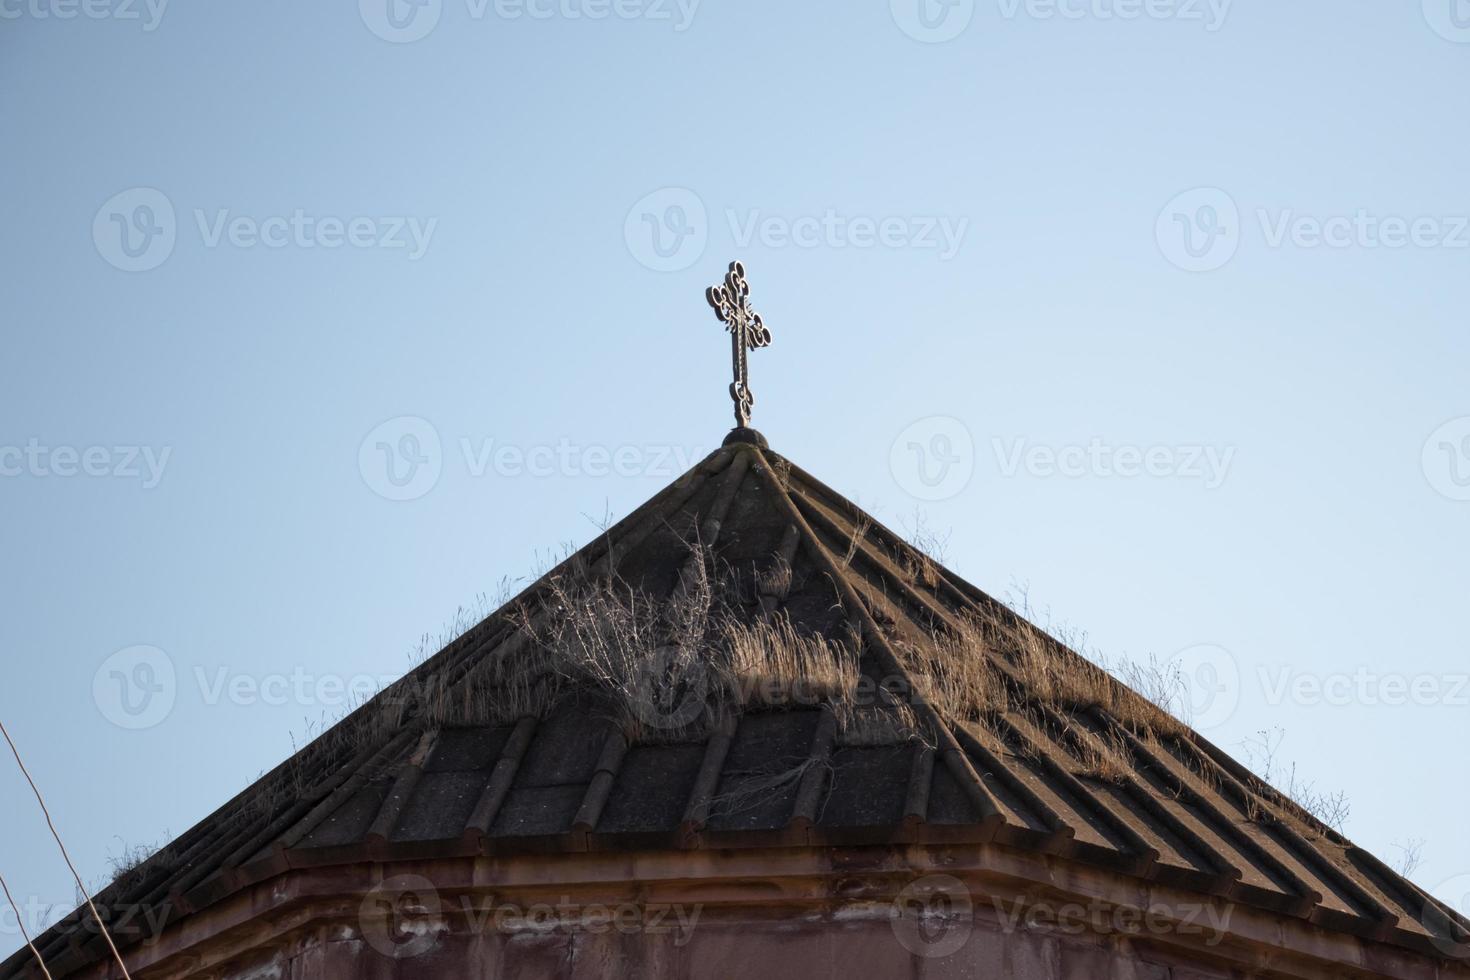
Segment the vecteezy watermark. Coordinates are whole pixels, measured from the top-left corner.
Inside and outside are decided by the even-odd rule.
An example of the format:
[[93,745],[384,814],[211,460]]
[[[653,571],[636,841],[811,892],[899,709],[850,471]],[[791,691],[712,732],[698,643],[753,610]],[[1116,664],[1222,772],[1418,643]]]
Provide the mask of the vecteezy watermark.
[[17,944],[23,941],[23,936],[35,937],[59,921],[76,907],[76,902],[51,900],[35,894],[16,894],[14,907],[8,902],[0,903],[0,935]]
[[1164,665],[1167,671],[1176,671],[1183,688],[1179,693],[1184,720],[1200,733],[1207,733],[1222,726],[1232,718],[1240,704],[1242,681],[1239,663],[1233,654],[1223,646],[1211,642],[1189,646],[1174,654]]
[[219,666],[210,671],[197,664],[193,669],[193,677],[204,704],[211,706],[228,703],[238,706],[264,705],[273,707],[288,705],[329,708],[353,707],[364,702],[394,682],[393,676],[361,674],[347,676],[336,674],[315,674],[298,665],[289,673],[246,674],[233,672],[227,666]]
[[1224,191],[1211,187],[1200,187],[1180,193],[1167,203],[1156,218],[1155,237],[1161,252],[1173,264],[1186,271],[1201,272],[1221,268],[1234,256],[1240,241],[1239,212],[1234,200]]
[[1085,445],[1052,446],[1028,443],[1023,437],[1007,440],[992,438],[992,446],[1001,476],[1011,479],[1022,473],[1039,478],[1063,477],[1073,479],[1088,477],[1133,479],[1144,478],[1197,480],[1207,489],[1216,489],[1224,483],[1236,452],[1234,446],[1184,445],[1112,445],[1095,436]]
[[1432,30],[1442,38],[1457,43],[1470,44],[1470,0],[1422,0],[1423,14],[1426,22]]
[[442,471],[443,455],[439,431],[427,420],[414,416],[399,416],[382,422],[365,436],[359,446],[358,459],[359,471],[364,481],[373,492],[387,500],[404,501],[419,499],[436,487]]
[[[1395,250],[1470,250],[1470,215],[1401,215],[1377,213],[1364,208],[1332,214],[1306,214],[1291,208],[1254,208],[1253,213],[1263,246],[1270,249]],[[1231,260],[1244,241],[1245,227],[1235,200],[1225,191],[1216,187],[1201,187],[1179,194],[1168,202],[1155,221],[1155,239],[1166,260],[1186,271],[1201,272],[1219,269]]]
[[[305,208],[296,208],[287,213],[262,216],[236,213],[231,208],[192,209],[192,218],[203,248],[336,250],[341,249],[403,251],[409,261],[417,261],[427,252],[438,223],[438,217],[357,215],[345,217],[309,213]],[[106,200],[95,214],[92,227],[93,243],[104,261],[126,272],[143,272],[159,267],[172,255],[179,239],[179,224],[172,200],[156,188],[138,187],[123,191]]]
[[[479,22],[490,16],[503,21],[599,21],[611,19],[669,24],[676,33],[686,32],[692,24],[701,0],[464,0],[464,13],[469,20]],[[444,0],[359,0],[359,13],[364,24],[377,37],[393,43],[410,43],[427,37],[437,26],[443,13]]]
[[359,907],[359,923],[363,938],[375,952],[396,959],[414,958],[433,949],[449,926],[443,915],[443,904],[433,883],[420,875],[405,874],[389,877],[379,882],[365,894]]
[[[762,673],[716,676],[705,659],[673,645],[656,650],[653,656],[639,661],[623,683],[628,705],[640,723],[652,730],[675,731],[700,720],[717,725],[725,703],[737,703],[749,710],[814,710],[831,701],[835,693],[829,681],[776,678]],[[906,674],[890,675],[878,678],[862,673],[855,684],[841,693],[852,709],[914,705],[917,695]]]
[[573,901],[568,895],[553,901],[520,902],[470,894],[459,894],[454,902],[444,902],[431,880],[416,874],[401,874],[382,880],[365,895],[359,907],[359,925],[364,939],[378,953],[396,959],[411,959],[433,950],[451,926],[451,919],[463,923],[469,935],[531,933],[539,935],[566,934],[672,935],[675,948],[687,945],[703,911],[702,904]]
[[165,652],[155,646],[135,645],[116,651],[102,662],[94,674],[92,689],[94,702],[106,719],[121,728],[135,730],[150,728],[162,722],[172,711],[177,695],[177,677],[173,661]]
[[469,896],[460,896],[460,912],[471,930],[478,934],[492,930],[499,933],[532,932],[539,934],[554,933],[568,934],[671,935],[674,947],[682,947],[689,942],[703,912],[703,904],[618,902],[612,903],[574,901],[568,896],[559,896],[556,902],[522,902],[498,900],[492,897],[488,902],[476,902]]
[[[173,907],[166,898],[154,903],[108,902],[94,896],[93,905],[111,936],[149,948],[160,940],[164,924],[172,917]],[[7,902],[0,905],[0,935],[20,940],[23,933],[33,938],[62,919],[76,908],[76,901],[50,901],[40,896],[33,895],[15,896],[17,909]],[[75,928],[90,938],[100,935],[100,927],[90,910],[75,923]]]
[[80,17],[91,20],[138,21],[146,33],[158,29],[170,0],[0,0],[0,20],[17,20],[24,19],[70,21]]
[[438,217],[421,218],[414,216],[355,216],[347,218],[308,214],[304,209],[296,208],[288,215],[257,216],[236,214],[226,208],[209,211],[194,209],[193,214],[205,248],[218,248],[222,243],[239,249],[264,248],[334,249],[339,248],[405,250],[408,261],[418,261],[426,252],[438,223]]
[[97,478],[137,479],[145,490],[159,486],[172,452],[172,446],[159,447],[127,445],[51,446],[42,444],[38,438],[32,437],[23,445],[0,445],[0,477],[67,478],[81,476]]
[[[997,11],[1003,20],[1012,21],[1023,18],[1039,21],[1073,21],[1126,22],[1138,20],[1171,21],[1200,24],[1208,32],[1216,32],[1224,25],[1233,0],[996,0]],[[941,43],[957,37],[968,28],[975,14],[975,0],[890,0],[890,11],[897,26],[912,39],[927,43]]]
[[[809,213],[773,214],[758,208],[724,208],[723,216],[730,243],[742,250],[756,244],[769,248],[888,250],[932,251],[940,261],[950,260],[961,250],[971,222],[967,217],[940,215],[866,214],[831,208]],[[689,268],[703,256],[711,235],[711,223],[704,199],[686,187],[664,187],[641,197],[626,213],[623,230],[625,244],[634,259],[652,271],[669,272]]]
[[951,260],[960,250],[970,222],[967,217],[954,218],[941,215],[906,216],[900,215],[872,216],[846,214],[828,207],[822,213],[793,216],[764,214],[760,209],[749,209],[742,213],[727,208],[725,213],[734,243],[743,250],[756,241],[766,248],[795,248],[922,250],[936,251],[941,262]]
[[1318,673],[1297,670],[1289,666],[1272,667],[1260,664],[1257,669],[1259,682],[1267,704],[1275,708],[1288,701],[1295,705],[1340,707],[1349,706],[1385,707],[1470,707],[1470,673],[1459,672],[1415,674],[1377,671],[1363,664],[1350,671]]
[[994,897],[991,902],[1000,919],[1002,932],[1013,933],[1023,929],[1038,930],[1054,935],[1123,936],[1166,935],[1203,937],[1203,946],[1217,946],[1226,937],[1235,906],[1229,904],[1203,903],[1152,903],[1146,906],[1129,906],[1091,900],[1054,903],[1044,899],[1016,899],[1009,901]]
[[653,271],[666,272],[679,271],[690,267],[702,257],[708,240],[709,224],[704,202],[695,192],[683,187],[666,187],[646,195],[635,202],[626,215],[624,226],[624,240],[629,251],[638,262]]
[[[1151,903],[1145,906],[1130,906],[1096,900],[1054,901],[1035,895],[1007,900],[995,895],[988,898],[1003,933],[1012,934],[1028,929],[1054,935],[1123,936],[1160,935],[1203,937],[1204,946],[1217,946],[1228,934],[1234,905],[1213,902]],[[944,958],[961,950],[969,940],[975,924],[975,901],[969,888],[956,877],[946,874],[930,874],[912,881],[896,897],[890,911],[891,925],[900,944],[911,953],[926,958]]]
[[[706,454],[701,448],[655,444],[587,445],[563,437],[556,442],[524,445],[490,438],[459,437],[457,444],[465,475],[477,479],[492,476],[503,478],[674,478],[687,470]],[[418,499],[434,489],[444,468],[444,452],[438,430],[427,420],[414,416],[400,416],[377,425],[360,443],[358,457],[360,472],[369,489],[388,500],[402,501]]]
[[1126,658],[1103,666],[1125,685],[1200,732],[1207,732],[1220,727],[1233,717],[1241,699],[1241,674],[1238,663],[1229,650],[1217,644],[1205,643],[1184,648],[1167,658],[1149,657],[1147,664]]
[[377,37],[393,43],[409,43],[420,40],[433,31],[441,19],[443,5],[442,0],[359,0],[359,14],[365,26]]
[[1136,20],[1171,21],[1200,24],[1208,33],[1218,31],[1225,23],[1233,0],[997,0],[1003,19],[1013,20],[1023,16],[1033,20],[1103,21],[1132,21]]
[[1421,457],[1422,469],[1431,487],[1446,498],[1457,501],[1470,501],[1470,415],[1448,420],[1432,432],[1423,445]]
[[477,479],[489,473],[506,478],[530,477],[535,478],[567,477],[576,478],[636,477],[671,478],[680,475],[706,454],[704,450],[678,446],[651,444],[606,446],[598,444],[581,444],[563,437],[554,444],[519,445],[486,438],[476,443],[463,437],[458,441],[467,473]]
[[1266,245],[1271,248],[1281,248],[1288,244],[1296,248],[1367,249],[1465,249],[1470,248],[1470,215],[1441,216],[1423,215],[1411,217],[1375,214],[1361,207],[1350,214],[1317,215],[1301,214],[1290,208],[1275,210],[1257,208],[1255,212]]
[[918,499],[931,502],[954,498],[967,487],[973,476],[976,455],[973,439],[967,426],[958,419],[946,416],[929,416],[915,421],[898,433],[890,446],[889,467],[895,481],[903,490]]
[[[289,672],[242,673],[224,665],[209,669],[196,664],[187,676],[200,703],[210,707],[226,704],[242,707],[291,705],[329,710],[355,707],[391,687],[390,699],[423,698],[425,691],[408,680],[397,680],[391,675],[313,673],[298,665]],[[104,717],[118,726],[132,730],[150,729],[164,722],[176,706],[183,686],[173,659],[160,648],[145,645],[125,648],[109,656],[99,667],[93,677],[93,700]]]
[[890,11],[897,26],[911,38],[926,43],[940,43],[951,40],[963,33],[973,18],[975,10],[975,0],[890,0]]
[[670,731],[681,729],[702,716],[707,708],[711,684],[710,671],[702,659],[690,656],[678,646],[667,646],[656,650],[653,657],[638,662],[628,683],[630,706],[639,722],[653,730]]
[[173,204],[167,196],[155,188],[135,187],[118,193],[103,203],[94,216],[92,235],[95,246],[106,261],[117,268],[129,272],[148,271],[162,264],[172,254],[177,238],[177,223]]
[[958,952],[968,941],[974,929],[974,907],[970,889],[956,877],[946,874],[929,874],[916,879],[904,887],[897,895],[890,909],[890,923],[897,941],[908,952],[924,958],[942,958]]
[[1470,960],[1470,933],[1455,919],[1470,919],[1470,873],[1461,873],[1443,881],[1427,891],[1433,898],[1426,897],[1418,917],[1437,949],[1450,959]]

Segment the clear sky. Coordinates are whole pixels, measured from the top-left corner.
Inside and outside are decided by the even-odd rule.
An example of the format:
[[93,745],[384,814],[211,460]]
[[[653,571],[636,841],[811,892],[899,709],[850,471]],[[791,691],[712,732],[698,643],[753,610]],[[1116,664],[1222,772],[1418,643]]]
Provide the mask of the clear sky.
[[[624,515],[720,440],[729,426],[728,345],[701,294],[739,256],[776,342],[751,356],[756,422],[775,448],[901,530],[921,520],[944,534],[951,566],[993,594],[1019,592],[1111,657],[1175,659],[1190,680],[1199,728],[1232,753],[1271,730],[1277,764],[1350,801],[1349,835],[1391,862],[1422,839],[1417,881],[1458,903],[1470,892],[1464,753],[1470,726],[1470,571],[1470,196],[1467,191],[1470,8],[1447,0],[1214,0],[873,0],[819,3],[646,0],[450,0],[216,4],[120,0],[0,0],[0,331],[1,716],[23,748],[86,878],[103,882],[111,856],[182,833],[340,710],[345,688],[402,673],[418,640],[609,513]],[[0,869],[40,922],[72,904],[74,889],[11,765],[0,762]],[[20,943],[7,911],[0,945]]]

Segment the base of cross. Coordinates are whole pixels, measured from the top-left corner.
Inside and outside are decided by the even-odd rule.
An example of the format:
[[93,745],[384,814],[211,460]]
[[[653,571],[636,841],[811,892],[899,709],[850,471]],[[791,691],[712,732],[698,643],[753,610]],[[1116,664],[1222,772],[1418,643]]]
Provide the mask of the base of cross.
[[721,444],[726,447],[736,443],[745,443],[752,444],[762,449],[768,449],[769,445],[765,437],[758,431],[752,428],[744,426],[737,426],[730,431]]

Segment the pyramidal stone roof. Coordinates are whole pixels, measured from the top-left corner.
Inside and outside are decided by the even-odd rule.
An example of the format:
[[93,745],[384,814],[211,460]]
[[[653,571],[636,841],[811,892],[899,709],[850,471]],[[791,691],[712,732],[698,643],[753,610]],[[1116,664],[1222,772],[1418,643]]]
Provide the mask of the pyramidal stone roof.
[[[737,429],[723,447],[513,599],[102,893],[103,905],[143,907],[122,948],[244,889],[288,871],[371,861],[622,850],[989,843],[1048,854],[1310,922],[1322,928],[1442,956],[1426,921],[1464,941],[1463,920],[1376,859],[1272,790],[1223,752],[976,588],[914,549],[851,503],[770,449],[752,431]],[[40,951],[58,976],[106,957],[106,947],[78,911],[39,938]],[[17,976],[32,967],[24,947],[0,967],[0,976]]]

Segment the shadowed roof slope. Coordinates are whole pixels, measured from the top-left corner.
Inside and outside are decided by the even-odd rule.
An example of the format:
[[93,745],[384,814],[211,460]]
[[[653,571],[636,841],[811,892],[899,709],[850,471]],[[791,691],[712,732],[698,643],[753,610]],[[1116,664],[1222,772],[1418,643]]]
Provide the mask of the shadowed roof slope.
[[[250,885],[290,870],[361,861],[527,852],[985,842],[1052,854],[1309,921],[1318,926],[1439,955],[1426,920],[1462,939],[1461,920],[1385,865],[1275,793],[1222,752],[984,594],[910,547],[848,501],[761,444],[731,442],[437,654],[102,893],[105,905],[142,904],[155,912],[134,917],[151,928],[178,920]],[[105,956],[100,939],[73,914],[37,941],[53,971],[62,974]],[[633,664],[631,680],[608,670],[605,630],[611,622],[653,652],[650,668]],[[693,674],[679,663],[670,630],[706,638]],[[691,594],[702,597],[703,621],[673,625],[669,610],[689,608]],[[0,967],[7,978],[32,968],[24,948]],[[750,648],[781,646],[786,660]]]

